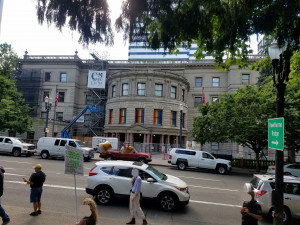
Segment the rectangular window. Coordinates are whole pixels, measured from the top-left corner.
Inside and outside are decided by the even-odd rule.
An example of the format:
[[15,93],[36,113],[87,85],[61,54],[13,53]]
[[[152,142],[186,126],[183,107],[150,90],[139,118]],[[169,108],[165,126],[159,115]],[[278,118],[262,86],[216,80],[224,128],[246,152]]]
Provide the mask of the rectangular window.
[[45,98],[48,97],[49,99],[49,92],[47,91],[46,90],[43,94],[43,102],[45,102]]
[[136,109],[136,114],[135,119],[136,117],[135,121],[136,119],[136,123],[143,124],[144,122],[144,109]]
[[110,109],[109,112],[109,124],[112,124],[113,122],[113,109]]
[[199,107],[197,106],[202,105],[202,97],[195,97],[194,100],[195,100],[194,103],[194,107]]
[[162,125],[162,110],[156,109],[154,111],[154,124],[157,125]]
[[67,74],[65,73],[60,73],[60,82],[67,82]]
[[51,72],[45,72],[45,82],[49,82],[51,79]]
[[122,124],[126,124],[126,111],[128,110],[124,109],[120,109],[120,114],[119,123]]
[[185,91],[186,90],[182,89],[182,101],[186,100],[185,99]]
[[84,124],[89,126],[92,125],[92,119],[91,114],[84,114]]
[[202,87],[202,77],[196,77],[195,80],[195,87]]
[[161,97],[163,94],[163,85],[161,84],[155,84],[155,96],[157,96]]
[[65,96],[65,92],[59,92],[58,102],[64,102]]
[[116,85],[113,85],[112,88],[112,97],[116,97]]
[[56,120],[61,121],[63,121],[63,112],[56,112]]
[[219,98],[217,97],[212,97],[212,102],[220,103],[219,102]]
[[47,112],[41,112],[41,118],[46,119]]
[[137,86],[137,95],[140,96],[145,96],[145,83],[138,83]]
[[177,115],[176,111],[171,111],[170,125],[174,127],[176,127],[176,117]]
[[170,97],[174,99],[176,99],[176,94],[177,88],[175,86],[171,86],[171,96]]
[[122,96],[128,96],[128,83],[123,83],[122,86]]
[[211,142],[211,150],[219,150],[219,143],[215,142]]
[[220,85],[220,78],[218,77],[214,77],[213,80],[213,85],[211,86],[215,87],[219,87]]
[[249,80],[250,76],[249,74],[242,74],[242,84],[246,84],[245,85],[249,84]]
[[89,105],[93,105],[92,95],[86,95],[86,104]]

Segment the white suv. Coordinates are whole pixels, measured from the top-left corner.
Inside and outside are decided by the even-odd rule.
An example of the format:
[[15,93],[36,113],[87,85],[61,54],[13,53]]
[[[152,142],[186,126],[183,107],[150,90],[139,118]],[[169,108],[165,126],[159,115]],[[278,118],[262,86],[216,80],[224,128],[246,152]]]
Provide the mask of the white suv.
[[14,156],[18,157],[22,155],[30,156],[34,154],[36,152],[36,148],[34,144],[27,143],[21,139],[13,137],[10,137],[0,136],[0,152],[5,153],[9,153],[13,155]]
[[[272,219],[272,211],[274,210],[274,206],[272,203],[272,192],[275,191],[275,175],[254,175],[253,179],[249,182],[244,185],[250,187],[256,194],[256,199],[261,206],[263,214],[268,215],[268,218]],[[285,215],[284,220],[286,224],[293,217],[300,217],[300,179],[292,176],[284,176],[284,213]]]
[[90,170],[86,188],[87,193],[94,196],[96,201],[100,204],[109,204],[114,196],[130,196],[131,180],[132,178],[131,171],[134,167],[139,170],[139,174],[142,179],[141,193],[143,198],[147,198],[157,200],[161,208],[166,211],[172,211],[179,205],[185,205],[189,203],[190,196],[188,190],[187,184],[177,177],[161,173],[152,166],[140,162],[124,161],[103,161],[95,163],[97,165]]

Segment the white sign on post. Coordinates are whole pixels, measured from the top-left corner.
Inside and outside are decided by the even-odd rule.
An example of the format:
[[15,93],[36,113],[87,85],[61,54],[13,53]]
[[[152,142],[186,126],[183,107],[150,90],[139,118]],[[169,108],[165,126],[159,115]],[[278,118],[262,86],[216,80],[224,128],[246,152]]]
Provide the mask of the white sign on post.
[[96,88],[103,89],[105,88],[106,76],[106,71],[97,71],[89,70],[88,75],[88,83],[87,87],[90,88]]
[[83,168],[83,155],[82,151],[74,147],[68,145],[66,148],[65,155],[65,174],[84,175]]

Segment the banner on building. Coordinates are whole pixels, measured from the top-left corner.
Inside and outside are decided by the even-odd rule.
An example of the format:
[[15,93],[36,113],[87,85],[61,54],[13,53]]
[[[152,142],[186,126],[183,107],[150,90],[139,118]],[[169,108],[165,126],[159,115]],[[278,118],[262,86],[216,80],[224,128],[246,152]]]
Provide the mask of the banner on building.
[[106,76],[106,71],[99,71],[89,70],[88,75],[88,83],[87,87],[90,88],[96,88],[103,89],[105,88]]

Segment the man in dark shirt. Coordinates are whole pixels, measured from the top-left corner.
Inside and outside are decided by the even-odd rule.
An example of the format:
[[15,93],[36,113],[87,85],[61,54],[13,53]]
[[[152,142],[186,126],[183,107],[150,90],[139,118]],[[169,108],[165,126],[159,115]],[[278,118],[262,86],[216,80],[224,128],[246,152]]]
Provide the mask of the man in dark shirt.
[[262,214],[261,207],[258,202],[254,199],[254,192],[251,190],[247,192],[251,197],[251,200],[243,203],[243,207],[241,208],[240,212],[242,215],[242,225],[258,225],[258,220],[260,221],[263,219]]
[[3,166],[0,165],[0,217],[1,217],[3,222],[2,225],[8,224],[10,222],[10,218],[6,213],[4,209],[1,204],[1,196],[3,195],[4,185],[4,175],[5,171]]
[[39,214],[41,214],[41,196],[43,191],[42,187],[44,182],[45,182],[46,176],[41,170],[42,168],[41,164],[36,164],[33,168],[35,171],[28,180],[24,178],[22,179],[28,184],[30,184],[31,190],[30,198],[30,202],[33,203],[33,207],[34,211],[29,215],[33,216],[37,216]]

